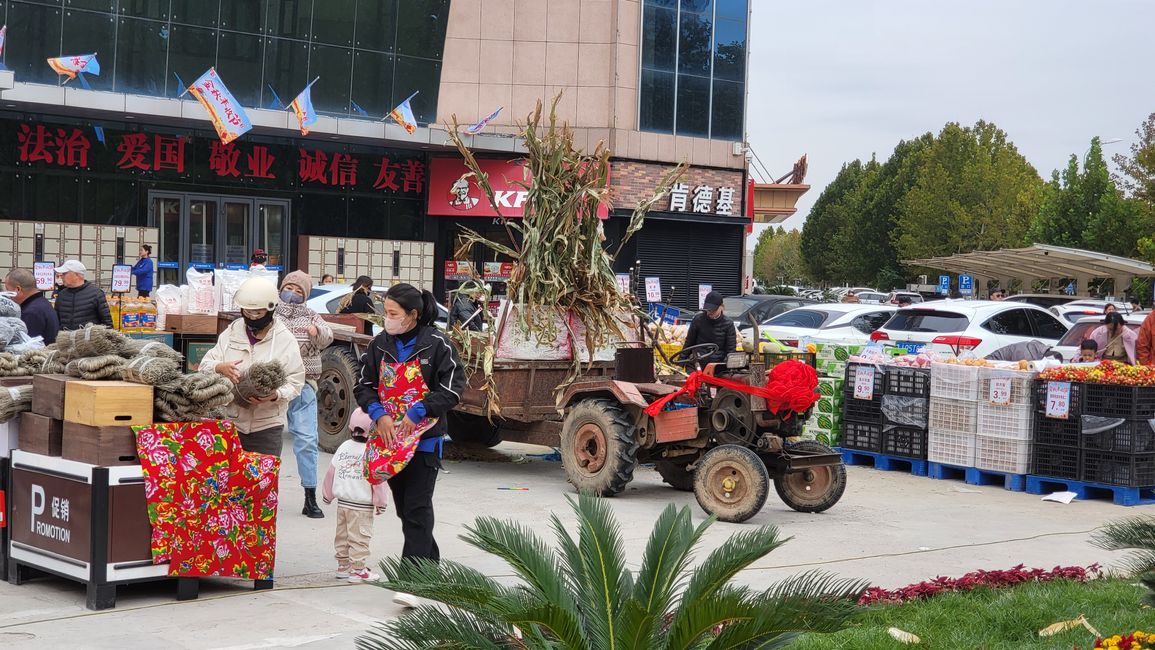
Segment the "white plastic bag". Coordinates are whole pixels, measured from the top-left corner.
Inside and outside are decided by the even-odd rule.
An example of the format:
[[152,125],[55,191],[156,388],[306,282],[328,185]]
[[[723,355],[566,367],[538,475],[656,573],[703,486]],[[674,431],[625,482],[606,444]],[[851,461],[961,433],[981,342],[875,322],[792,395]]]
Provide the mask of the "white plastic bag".
[[216,294],[213,283],[214,272],[202,272],[190,267],[186,273],[189,290],[186,313],[193,314],[217,315]]
[[168,314],[183,314],[183,307],[181,297],[182,295],[180,287],[173,285],[162,285],[155,290],[155,296],[157,308],[157,331],[163,331],[166,326],[166,318]]

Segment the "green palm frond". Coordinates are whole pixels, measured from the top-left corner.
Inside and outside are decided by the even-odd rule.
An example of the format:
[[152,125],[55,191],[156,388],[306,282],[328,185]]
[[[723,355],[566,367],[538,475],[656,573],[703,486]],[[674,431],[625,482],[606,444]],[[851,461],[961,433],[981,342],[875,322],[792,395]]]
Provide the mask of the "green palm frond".
[[513,647],[514,636],[512,628],[498,628],[464,611],[455,609],[445,610],[430,606],[421,606],[396,619],[377,624],[355,640],[355,645],[360,650],[502,650]]
[[1141,574],[1155,571],[1155,518],[1147,517],[1134,517],[1109,523],[1092,534],[1091,543],[1104,550],[1117,551],[1129,550],[1134,551],[1123,561],[1126,568],[1134,574]]
[[693,604],[680,607],[671,624],[665,640],[665,648],[672,650],[686,650],[704,645],[712,639],[715,629],[722,624],[732,624],[754,618],[758,615],[754,592],[745,587],[723,586],[708,595],[693,602]]
[[382,572],[382,579],[377,584],[388,589],[407,593],[462,609],[498,621],[498,613],[509,606],[504,604],[512,601],[515,596],[514,590],[501,584],[472,568],[450,561],[434,562],[424,559],[414,560],[395,557],[383,560],[379,565]]
[[692,605],[696,600],[707,597],[725,585],[740,571],[784,544],[792,538],[780,538],[778,529],[773,526],[766,526],[733,535],[710,554],[704,562],[695,570],[687,588],[682,597],[682,606]]
[[528,528],[513,522],[503,522],[491,517],[478,517],[473,525],[467,527],[462,539],[471,545],[506,561],[531,588],[540,592],[542,598],[570,609],[574,608],[573,597],[564,580],[558,575],[556,558],[551,548]]
[[607,650],[618,650],[618,619],[623,593],[622,575],[625,570],[624,555],[621,533],[607,501],[582,492],[576,503],[570,498],[579,522],[577,546],[580,550],[587,584],[581,585],[580,598],[587,608],[585,612],[587,634],[593,646]]

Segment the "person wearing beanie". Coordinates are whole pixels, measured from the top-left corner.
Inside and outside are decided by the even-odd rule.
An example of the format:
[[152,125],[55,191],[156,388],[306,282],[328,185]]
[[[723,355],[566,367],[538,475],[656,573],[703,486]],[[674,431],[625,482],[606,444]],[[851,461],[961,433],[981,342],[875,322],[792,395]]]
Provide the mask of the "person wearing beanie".
[[296,338],[305,370],[305,384],[300,395],[290,402],[288,413],[288,427],[293,439],[293,444],[300,480],[305,493],[303,514],[311,518],[323,518],[324,514],[316,502],[318,445],[318,424],[317,381],[320,377],[322,366],[320,355],[322,350],[333,342],[333,333],[328,324],[313,310],[304,303],[312,289],[312,281],[308,274],[298,270],[287,274],[281,283],[280,300],[274,314]]
[[737,347],[735,327],[732,320],[723,315],[723,296],[718,291],[709,291],[703,302],[703,311],[693,318],[683,347],[688,348],[695,345],[712,343],[717,345],[719,349],[711,355],[699,355],[699,365],[703,367],[710,363],[724,363],[728,354],[735,351]]

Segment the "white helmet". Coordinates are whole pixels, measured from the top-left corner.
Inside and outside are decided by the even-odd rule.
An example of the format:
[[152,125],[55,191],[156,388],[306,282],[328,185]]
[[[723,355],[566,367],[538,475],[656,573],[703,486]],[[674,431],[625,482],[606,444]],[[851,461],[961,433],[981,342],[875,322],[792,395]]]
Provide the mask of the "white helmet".
[[279,296],[276,286],[268,280],[263,278],[254,277],[246,280],[241,284],[234,295],[233,301],[240,309],[274,309],[279,301]]

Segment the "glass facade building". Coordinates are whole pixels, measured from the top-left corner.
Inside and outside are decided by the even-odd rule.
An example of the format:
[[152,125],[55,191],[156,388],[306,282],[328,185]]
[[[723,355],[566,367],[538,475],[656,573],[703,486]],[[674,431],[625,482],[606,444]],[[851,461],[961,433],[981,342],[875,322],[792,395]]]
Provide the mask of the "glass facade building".
[[285,105],[314,77],[320,77],[312,95],[317,110],[323,114],[383,116],[412,92],[421,91],[411,104],[420,123],[434,122],[450,0],[0,0],[0,23],[9,25],[4,64],[23,82],[57,84],[57,76],[44,62],[48,56],[98,53],[102,74],[86,78],[94,90],[176,98],[184,89],[178,78],[187,84],[214,65],[236,98],[246,106],[272,107],[278,96]]
[[747,54],[748,0],[644,0],[642,20],[641,65],[639,96],[639,126],[641,130],[716,139],[743,140],[744,111]]

